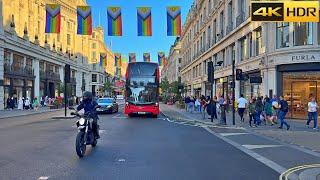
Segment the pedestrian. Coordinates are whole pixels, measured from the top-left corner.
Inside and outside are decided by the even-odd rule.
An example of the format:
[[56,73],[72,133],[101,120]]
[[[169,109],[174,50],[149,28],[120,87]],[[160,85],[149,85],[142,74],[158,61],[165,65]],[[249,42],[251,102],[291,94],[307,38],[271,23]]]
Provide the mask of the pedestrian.
[[22,97],[20,97],[18,103],[18,110],[23,110],[23,102]]
[[308,120],[306,125],[308,128],[310,123],[313,119],[314,124],[313,129],[318,129],[318,112],[317,112],[319,107],[316,102],[316,101],[314,97],[312,97],[310,102],[308,102]]
[[275,125],[276,124],[279,122],[277,122],[278,120],[278,114],[279,104],[278,99],[276,95],[275,94],[272,100],[272,115],[271,119]]
[[193,113],[194,109],[194,104],[195,106],[194,102],[195,103],[194,97],[192,97],[190,98],[189,109],[190,113]]
[[272,118],[273,114],[272,113],[272,104],[269,98],[270,97],[266,97],[265,99],[264,110],[265,118],[266,122],[270,122],[271,124],[272,127],[274,124],[271,118]]
[[188,95],[185,99],[185,103],[186,111],[187,113],[189,110],[190,102],[190,98]]
[[28,97],[27,97],[25,101],[25,109],[28,110],[30,109],[30,101]]
[[210,98],[208,95],[205,99],[204,97],[202,104],[203,102],[203,119],[207,118],[206,117],[206,115],[207,111],[206,113],[208,106],[208,105],[210,102]]
[[[213,119],[217,119],[216,107],[216,103],[217,103],[216,99],[212,98],[210,99],[209,97],[209,100],[206,106],[207,112],[210,117],[211,115]],[[211,119],[211,117],[207,118],[210,119]]]
[[255,108],[255,99],[251,98],[249,102],[248,108],[249,122],[250,127],[252,127],[252,121],[254,121],[254,125],[256,128],[256,119],[254,118]]
[[282,97],[284,96],[280,96],[279,109],[279,119],[281,123],[279,128],[282,129],[284,124],[285,125],[286,125],[288,131],[290,129],[290,125],[286,122],[285,117],[289,109],[288,110],[288,105],[287,101]]
[[243,94],[241,94],[239,99],[238,100],[238,107],[237,105],[238,109],[238,113],[240,117],[241,122],[244,122],[244,113],[247,106],[248,101],[245,99]]
[[10,109],[10,99],[12,98],[8,97],[6,101],[6,109]]
[[35,111],[38,111],[39,106],[39,102],[36,96],[33,101],[32,105]]
[[14,97],[11,97],[10,102],[10,109],[14,110],[13,109],[15,108],[15,104]]
[[261,117],[260,117],[263,110],[263,106],[262,99],[261,97],[258,97],[255,104],[255,117],[256,123],[257,125],[261,125]]
[[198,97],[195,101],[195,106],[196,112],[201,112],[201,104],[199,99]]

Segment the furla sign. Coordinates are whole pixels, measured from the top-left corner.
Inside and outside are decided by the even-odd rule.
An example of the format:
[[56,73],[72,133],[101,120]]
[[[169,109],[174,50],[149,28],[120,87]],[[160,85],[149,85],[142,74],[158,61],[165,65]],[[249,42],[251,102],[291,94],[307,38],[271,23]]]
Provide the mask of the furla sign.
[[313,61],[320,60],[319,55],[315,56],[317,55],[312,55],[312,54],[310,55],[298,55],[292,56],[291,60],[294,62],[300,62],[309,61]]

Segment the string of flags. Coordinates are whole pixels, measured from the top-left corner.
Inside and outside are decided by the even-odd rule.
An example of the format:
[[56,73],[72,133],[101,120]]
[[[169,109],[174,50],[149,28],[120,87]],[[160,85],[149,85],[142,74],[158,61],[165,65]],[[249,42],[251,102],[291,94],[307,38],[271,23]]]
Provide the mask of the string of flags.
[[[58,4],[46,4],[46,16],[45,33],[60,33],[61,25],[61,6]],[[151,7],[137,7],[137,36],[152,36],[152,11]],[[77,6],[77,35],[92,35],[92,10],[90,6]],[[121,7],[108,7],[107,10],[108,32],[108,36],[123,36],[122,21],[122,14]],[[166,8],[167,14],[167,36],[181,36],[181,6],[170,6]]]

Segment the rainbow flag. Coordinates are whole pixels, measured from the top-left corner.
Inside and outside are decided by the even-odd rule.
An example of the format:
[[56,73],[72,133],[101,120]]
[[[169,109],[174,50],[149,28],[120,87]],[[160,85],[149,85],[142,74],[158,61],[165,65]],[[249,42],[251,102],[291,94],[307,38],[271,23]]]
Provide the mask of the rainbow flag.
[[129,53],[129,62],[131,63],[132,62],[136,62],[136,54],[134,53]]
[[119,7],[108,7],[107,11],[108,21],[108,35],[111,36],[122,36],[122,21],[121,8]]
[[163,52],[158,52],[158,62],[159,66],[164,66],[166,63],[165,53]]
[[100,64],[98,65],[103,66],[107,66],[107,55],[101,54],[100,55]]
[[139,7],[137,8],[137,12],[138,30],[138,36],[152,36],[152,23],[151,8],[149,7]]
[[77,30],[77,34],[82,35],[92,35],[92,22],[91,7],[89,6],[77,6],[77,23],[78,25]]
[[167,35],[170,36],[181,36],[181,8],[178,6],[170,6],[172,7],[167,7]]
[[151,60],[150,53],[145,53],[144,52],[143,57],[144,62],[151,62]]
[[61,21],[61,6],[57,4],[46,4],[46,18],[45,33],[60,33]]
[[122,65],[121,58],[122,60],[121,55],[120,53],[115,53],[115,66],[117,67],[121,67]]

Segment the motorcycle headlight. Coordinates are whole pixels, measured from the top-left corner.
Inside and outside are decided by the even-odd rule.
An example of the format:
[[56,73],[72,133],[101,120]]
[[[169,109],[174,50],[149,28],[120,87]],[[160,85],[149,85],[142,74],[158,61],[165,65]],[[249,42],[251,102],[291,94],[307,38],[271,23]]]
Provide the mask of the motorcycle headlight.
[[85,120],[86,119],[82,118],[80,119],[79,120],[79,125],[81,126],[85,124]]

